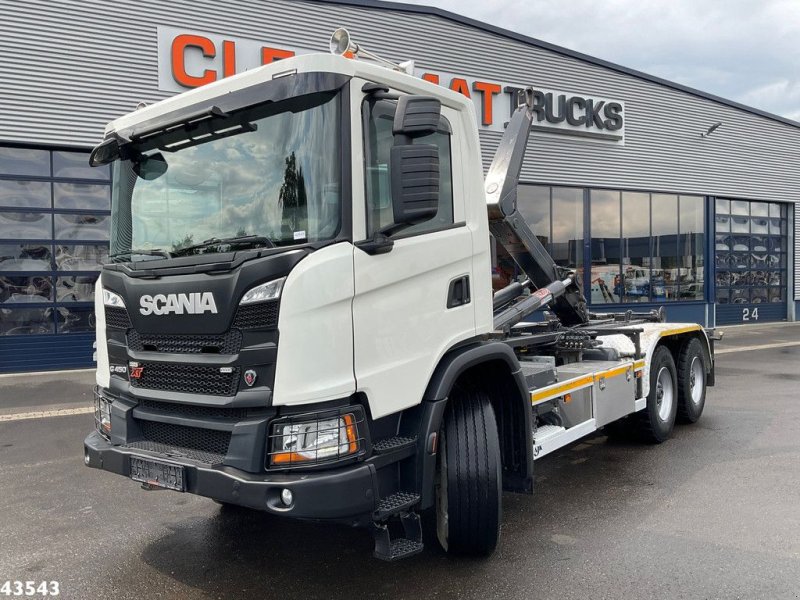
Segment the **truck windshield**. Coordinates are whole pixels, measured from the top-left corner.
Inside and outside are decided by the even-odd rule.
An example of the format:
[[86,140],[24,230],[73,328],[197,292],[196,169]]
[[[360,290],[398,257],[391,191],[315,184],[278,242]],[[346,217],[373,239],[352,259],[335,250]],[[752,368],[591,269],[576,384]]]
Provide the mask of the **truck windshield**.
[[219,117],[213,135],[198,136],[191,126],[184,126],[176,143],[175,127],[161,140],[149,140],[148,149],[132,146],[129,159],[116,161],[113,172],[111,255],[122,257],[136,255],[136,260],[157,260],[172,256],[223,251],[235,239],[235,247],[291,245],[334,238],[339,231],[341,215],[340,196],[341,164],[340,95],[332,92],[310,94],[302,97],[261,105]]

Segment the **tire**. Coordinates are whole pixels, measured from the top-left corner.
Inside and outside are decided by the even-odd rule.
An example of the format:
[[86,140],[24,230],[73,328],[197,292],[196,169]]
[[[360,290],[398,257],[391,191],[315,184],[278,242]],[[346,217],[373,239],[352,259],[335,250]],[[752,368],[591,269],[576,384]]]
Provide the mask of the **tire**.
[[676,418],[678,405],[677,398],[678,394],[676,368],[670,351],[664,346],[658,346],[655,350],[652,358],[650,372],[650,387],[646,407],[636,414],[637,419],[636,428],[640,438],[649,443],[661,443],[670,437],[673,430]]
[[491,554],[499,539],[502,508],[501,458],[497,425],[493,409],[487,396],[483,391],[472,388],[456,388],[450,398],[446,411],[439,446],[437,469],[436,500],[437,536],[442,547],[449,553],[466,555],[483,556]]
[[678,403],[677,420],[682,423],[694,423],[698,421],[703,412],[706,395],[706,361],[701,342],[696,338],[692,338],[682,347],[679,353],[677,367]]

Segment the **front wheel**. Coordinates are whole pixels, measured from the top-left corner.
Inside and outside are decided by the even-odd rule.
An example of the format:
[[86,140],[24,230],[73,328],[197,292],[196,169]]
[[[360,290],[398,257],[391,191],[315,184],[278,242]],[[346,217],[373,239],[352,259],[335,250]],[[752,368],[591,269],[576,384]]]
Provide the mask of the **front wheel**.
[[646,441],[653,443],[661,443],[670,437],[675,423],[678,405],[677,399],[678,389],[675,363],[669,350],[663,346],[658,346],[655,350],[651,361],[650,376],[650,387],[645,409],[640,411],[636,415],[639,435]]
[[449,399],[439,446],[436,491],[437,536],[442,547],[450,553],[470,555],[489,555],[495,548],[499,537],[502,508],[501,460],[498,433],[494,411],[487,395],[479,389],[458,387]]

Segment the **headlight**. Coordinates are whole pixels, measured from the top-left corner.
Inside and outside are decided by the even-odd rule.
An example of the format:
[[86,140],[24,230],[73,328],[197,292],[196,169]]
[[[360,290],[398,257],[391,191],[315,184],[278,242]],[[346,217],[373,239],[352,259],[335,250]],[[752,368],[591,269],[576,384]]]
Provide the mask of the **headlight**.
[[121,308],[125,308],[125,304],[122,298],[117,294],[111,291],[104,288],[103,291],[103,301],[104,305],[108,307]]
[[110,439],[111,429],[111,407],[112,401],[104,397],[99,392],[95,391],[95,422],[97,430],[107,439]]
[[286,278],[284,277],[257,286],[247,291],[240,301],[240,305],[250,304],[265,301],[279,299],[282,288]]
[[290,420],[277,423],[273,425],[271,439],[271,450],[269,454],[269,463],[273,466],[288,466],[318,462],[347,457],[359,453],[360,446],[356,419],[353,412],[329,418],[318,418],[298,417],[298,420]]

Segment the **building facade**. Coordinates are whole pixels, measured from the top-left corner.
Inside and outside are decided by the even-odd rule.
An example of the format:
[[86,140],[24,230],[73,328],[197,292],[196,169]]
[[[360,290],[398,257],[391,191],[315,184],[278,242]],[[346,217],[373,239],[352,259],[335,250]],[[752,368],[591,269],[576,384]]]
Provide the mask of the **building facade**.
[[[362,46],[393,61],[414,60],[417,75],[470,96],[475,103],[485,168],[489,164],[521,88],[533,86],[537,114],[522,175],[521,210],[558,263],[577,269],[593,310],[645,310],[666,305],[668,318],[714,325],[795,319],[797,296],[795,292],[795,208],[800,202],[800,124],[572,51],[431,8],[363,0],[243,2],[176,1],[172,2],[0,2],[0,45],[2,49],[0,143],[0,372],[92,366],[93,284],[108,253],[111,178],[109,170],[88,168],[88,151],[101,140],[105,123],[136,107],[264,63],[305,52],[327,52],[329,35],[336,27],[345,26]],[[513,266],[499,251],[494,274],[498,284],[515,275]]]

